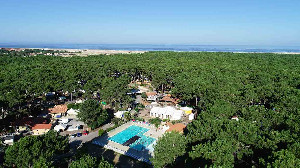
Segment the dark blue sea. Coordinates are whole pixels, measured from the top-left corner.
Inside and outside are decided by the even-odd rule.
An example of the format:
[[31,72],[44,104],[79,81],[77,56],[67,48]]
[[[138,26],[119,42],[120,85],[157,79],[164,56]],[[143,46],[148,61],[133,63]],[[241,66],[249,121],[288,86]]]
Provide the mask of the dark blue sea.
[[0,43],[0,48],[4,47],[7,48],[44,48],[67,49],[90,49],[113,50],[121,50],[144,51],[193,51],[216,52],[253,52],[274,53],[278,53],[276,52],[285,53],[300,53],[300,46],[268,46],[234,45],[175,45],[171,44],[167,45],[153,44],[20,44],[4,43]]

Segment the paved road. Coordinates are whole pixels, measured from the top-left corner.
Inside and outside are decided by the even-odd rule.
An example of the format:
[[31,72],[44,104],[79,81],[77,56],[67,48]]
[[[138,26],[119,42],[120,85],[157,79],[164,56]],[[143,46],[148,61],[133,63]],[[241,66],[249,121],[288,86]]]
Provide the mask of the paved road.
[[135,101],[136,103],[140,103],[140,105],[143,101],[141,95],[136,95],[136,100]]
[[[83,144],[84,143],[92,140],[97,137],[98,137],[98,130],[100,129],[97,129],[92,131],[87,135],[83,135],[80,137],[78,137],[70,138],[69,141],[71,148],[77,148]],[[104,125],[100,128],[105,130],[113,126],[115,125],[109,123]]]

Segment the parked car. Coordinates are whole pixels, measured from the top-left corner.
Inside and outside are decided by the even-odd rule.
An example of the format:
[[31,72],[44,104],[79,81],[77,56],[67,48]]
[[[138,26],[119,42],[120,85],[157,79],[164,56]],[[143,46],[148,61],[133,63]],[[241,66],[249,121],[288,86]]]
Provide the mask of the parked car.
[[78,125],[78,129],[83,129],[83,125]]
[[83,130],[83,135],[88,135],[89,132],[86,130],[84,132]]
[[77,137],[81,137],[82,135],[82,133],[77,133]]

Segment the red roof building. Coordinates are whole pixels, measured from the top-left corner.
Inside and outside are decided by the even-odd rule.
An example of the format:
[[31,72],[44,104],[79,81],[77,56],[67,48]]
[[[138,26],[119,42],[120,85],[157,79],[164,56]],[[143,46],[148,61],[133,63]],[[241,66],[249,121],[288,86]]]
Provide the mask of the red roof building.
[[51,129],[52,125],[53,124],[37,124],[33,126],[32,129],[32,130],[43,129]]
[[165,131],[168,132],[175,131],[176,132],[183,133],[183,132],[186,127],[187,126],[181,123],[178,123],[173,125],[170,123],[168,123],[169,129]]
[[67,107],[68,106],[64,104],[62,105],[57,105],[52,108],[50,108],[48,109],[49,113],[53,114],[66,113],[68,109]]
[[16,120],[13,124],[15,126],[27,126],[32,127],[37,124],[45,124],[49,123],[48,120],[48,119],[40,117],[27,117],[20,119]]

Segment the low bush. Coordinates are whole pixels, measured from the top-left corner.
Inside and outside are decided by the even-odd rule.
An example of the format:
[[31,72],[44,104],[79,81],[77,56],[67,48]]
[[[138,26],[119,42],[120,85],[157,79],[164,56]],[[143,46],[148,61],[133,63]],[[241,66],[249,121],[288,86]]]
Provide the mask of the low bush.
[[144,119],[139,117],[138,117],[133,118],[137,121],[144,121]]
[[166,122],[171,121],[168,119],[164,119],[161,121]]
[[114,125],[114,126],[107,129],[106,128],[106,132],[108,132],[118,127],[120,125]]
[[105,130],[101,129],[99,129],[98,132],[98,136],[102,136],[105,132]]
[[181,123],[183,121],[179,120],[175,120],[171,121],[172,124]]

